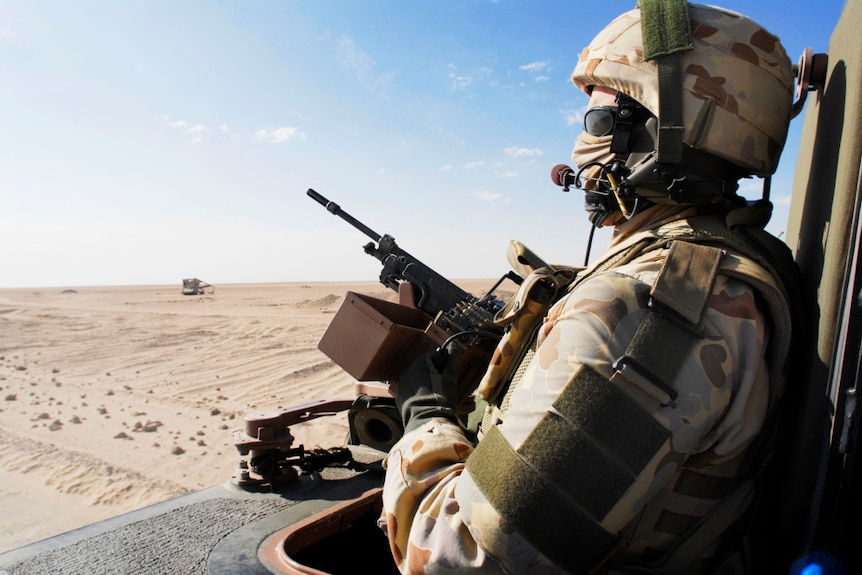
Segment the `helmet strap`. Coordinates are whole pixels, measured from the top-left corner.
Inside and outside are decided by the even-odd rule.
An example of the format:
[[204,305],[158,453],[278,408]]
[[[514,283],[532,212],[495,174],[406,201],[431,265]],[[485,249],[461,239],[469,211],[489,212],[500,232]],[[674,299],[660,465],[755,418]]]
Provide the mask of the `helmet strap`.
[[610,152],[615,154],[619,158],[627,158],[631,152],[635,143],[632,138],[636,130],[644,125],[644,114],[650,114],[643,106],[635,100],[622,92],[618,91],[616,97],[617,111],[613,129],[613,136],[610,148]]
[[619,200],[633,206],[636,197],[655,203],[672,203],[698,205],[720,203],[726,198],[731,198],[736,190],[738,179],[743,176],[739,168],[719,157],[684,145],[681,165],[664,164],[658,161],[656,139],[657,119],[651,118],[646,121],[638,138],[634,141],[631,149],[624,162],[618,161],[607,169],[616,179],[615,192]]
[[638,0],[638,5],[641,11],[641,23],[643,40],[644,60],[655,60],[658,72],[659,112],[659,125],[657,141],[657,161],[663,164],[678,164],[682,162],[684,132],[682,80],[683,74],[681,53],[694,49],[688,3],[686,0]]

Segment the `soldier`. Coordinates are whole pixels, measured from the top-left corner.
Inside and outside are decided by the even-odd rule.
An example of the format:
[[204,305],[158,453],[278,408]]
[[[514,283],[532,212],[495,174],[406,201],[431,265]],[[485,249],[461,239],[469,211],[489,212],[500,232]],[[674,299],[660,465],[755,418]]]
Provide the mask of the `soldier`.
[[454,373],[460,351],[449,345],[448,355],[428,354],[409,367],[397,383],[396,401],[405,422],[405,434],[387,455],[381,524],[387,531],[395,562],[403,573],[684,573],[739,572],[746,559],[736,533],[756,491],[754,480],[783,382],[790,335],[789,252],[761,229],[769,215],[768,201],[752,206],[736,194],[740,177],[773,174],[786,138],[793,100],[792,66],[778,39],[744,16],[718,8],[665,0],[641,0],[639,8],[617,17],[583,51],[571,78],[591,99],[572,157],[577,171],[560,170],[552,177],[585,190],[586,208],[593,225],[615,227],[607,254],[566,284],[523,346],[505,337],[488,373],[512,356],[522,365],[518,376],[483,381],[481,392],[491,405],[476,445],[467,438],[454,409],[462,392]]

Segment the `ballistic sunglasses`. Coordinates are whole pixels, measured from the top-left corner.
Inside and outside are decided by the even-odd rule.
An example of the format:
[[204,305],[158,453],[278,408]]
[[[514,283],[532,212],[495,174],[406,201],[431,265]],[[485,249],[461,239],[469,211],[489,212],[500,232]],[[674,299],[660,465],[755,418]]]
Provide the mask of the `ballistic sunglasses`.
[[622,93],[618,93],[617,98],[618,106],[597,106],[590,109],[584,115],[584,130],[591,135],[599,137],[609,135],[614,132],[617,123],[631,125],[636,119],[645,118],[650,115],[648,111],[636,101]]

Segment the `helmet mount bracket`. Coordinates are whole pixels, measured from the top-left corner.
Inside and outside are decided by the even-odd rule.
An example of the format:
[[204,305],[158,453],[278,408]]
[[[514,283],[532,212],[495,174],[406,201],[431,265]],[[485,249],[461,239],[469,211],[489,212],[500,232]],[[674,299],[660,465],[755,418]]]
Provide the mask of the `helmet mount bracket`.
[[798,61],[793,67],[793,71],[795,78],[795,101],[792,108],[791,118],[795,118],[801,111],[805,103],[808,92],[815,91],[825,84],[828,67],[828,55],[824,53],[814,54],[812,47],[806,47]]

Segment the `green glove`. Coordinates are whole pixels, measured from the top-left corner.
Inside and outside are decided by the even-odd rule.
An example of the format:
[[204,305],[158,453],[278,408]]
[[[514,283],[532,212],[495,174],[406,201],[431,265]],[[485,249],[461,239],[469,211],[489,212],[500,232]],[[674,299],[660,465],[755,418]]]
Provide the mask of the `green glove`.
[[432,350],[423,354],[404,370],[396,384],[396,404],[401,414],[406,433],[418,427],[427,420],[436,417],[441,417],[458,424],[456,409],[459,400],[457,370],[465,348],[453,341],[445,348]]

